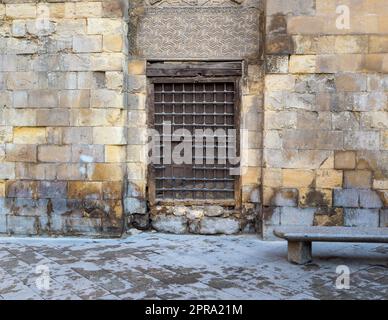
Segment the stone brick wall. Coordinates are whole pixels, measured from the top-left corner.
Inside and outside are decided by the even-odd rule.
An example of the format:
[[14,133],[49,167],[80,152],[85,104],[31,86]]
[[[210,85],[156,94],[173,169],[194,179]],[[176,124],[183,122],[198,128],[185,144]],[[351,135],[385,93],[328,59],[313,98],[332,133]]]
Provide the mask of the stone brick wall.
[[76,235],[81,234],[115,236],[121,234],[123,226],[122,191],[126,168],[127,115],[124,79],[126,72],[126,37],[127,31],[125,1],[11,1],[5,0],[0,2],[0,205],[0,233],[30,235],[55,234]]
[[[184,1],[180,0],[62,0],[33,1],[27,0],[1,0],[0,5],[0,234],[21,235],[74,235],[119,236],[127,227],[150,228],[168,232],[213,234],[222,233],[257,232],[271,239],[273,227],[280,225],[303,225],[388,226],[388,7],[385,0],[213,0]],[[242,207],[238,208],[211,206],[148,206],[146,141],[148,124],[147,113],[147,64],[156,61],[240,60],[244,63],[241,83],[241,128],[248,132],[247,146],[242,150],[243,173],[241,180]],[[350,15],[350,26],[342,18],[347,8]]]
[[[267,27],[266,55],[267,68],[265,98],[264,161],[265,165],[263,177],[263,229],[266,236],[271,237],[273,227],[277,225],[331,225],[388,227],[388,148],[387,141],[388,115],[387,110],[388,82],[388,6],[385,0],[338,1],[334,0],[267,0]],[[350,13],[350,27],[342,30],[342,18],[344,13]]]

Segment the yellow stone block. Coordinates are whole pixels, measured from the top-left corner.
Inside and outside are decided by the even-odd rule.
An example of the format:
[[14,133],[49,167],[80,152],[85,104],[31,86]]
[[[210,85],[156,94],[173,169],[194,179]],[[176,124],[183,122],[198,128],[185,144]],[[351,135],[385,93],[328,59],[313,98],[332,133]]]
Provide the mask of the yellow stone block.
[[125,146],[120,146],[109,145],[105,146],[105,162],[112,163],[118,163],[125,162],[126,154],[126,150]]
[[36,4],[33,4],[24,3],[20,4],[6,4],[6,16],[13,18],[23,19],[26,18],[36,18],[37,15]]
[[343,173],[342,171],[334,170],[318,170],[317,172],[316,185],[317,188],[338,188],[342,187],[343,181]]
[[123,169],[121,165],[117,164],[97,163],[96,164],[92,164],[88,165],[87,171],[89,179],[95,181],[120,181],[123,179],[124,175]]
[[315,73],[316,71],[316,66],[317,60],[315,55],[292,55],[290,59],[289,69],[290,73],[297,73],[295,74],[303,73],[301,74],[308,73]]
[[74,181],[70,181],[68,184],[68,198],[71,199],[90,199],[97,200],[102,199],[102,183],[100,182],[94,182]]
[[103,38],[103,51],[110,52],[121,52],[123,48],[123,40],[121,35],[120,34],[118,35],[104,35]]
[[382,149],[384,150],[388,150],[388,131],[384,131],[381,133],[382,139]]
[[128,64],[128,73],[131,75],[145,75],[146,67],[146,62],[143,60],[130,60]]
[[283,175],[283,187],[292,188],[308,187],[312,185],[313,181],[314,181],[315,175],[314,171],[310,170],[288,169],[284,169],[282,173]]
[[283,182],[282,175],[282,169],[278,169],[264,168],[263,171],[263,186],[266,187],[270,187],[277,188],[282,186],[282,180]]
[[15,127],[13,133],[13,142],[16,144],[42,144],[46,143],[46,129],[44,128],[22,127]]
[[1,198],[5,197],[5,181],[0,181],[0,196]]
[[261,169],[257,167],[248,167],[243,169],[242,183],[243,185],[256,184],[260,182],[261,174]]

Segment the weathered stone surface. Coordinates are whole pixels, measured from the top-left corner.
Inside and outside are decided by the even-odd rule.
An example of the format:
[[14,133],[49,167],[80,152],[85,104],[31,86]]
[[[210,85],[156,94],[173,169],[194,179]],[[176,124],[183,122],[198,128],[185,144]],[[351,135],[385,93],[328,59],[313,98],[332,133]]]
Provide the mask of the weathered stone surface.
[[152,227],[156,229],[157,231],[178,234],[183,234],[187,232],[188,230],[188,226],[186,217],[180,217],[172,215],[159,215],[151,217],[152,225]]
[[296,207],[298,204],[298,190],[296,189],[282,189],[278,191],[277,191],[272,201],[272,205],[278,206],[291,207]]
[[323,210],[319,210],[315,213],[314,220],[314,226],[322,226],[326,227],[343,226],[344,224],[344,210],[340,208],[337,208],[333,209]]
[[281,225],[306,226],[312,226],[314,221],[314,215],[315,209],[311,208],[302,209],[300,208],[283,207],[281,213]]
[[377,209],[345,209],[344,217],[345,217],[344,221],[344,225],[350,227],[378,227],[379,225],[379,210]]
[[143,200],[138,199],[134,198],[125,198],[124,201],[124,209],[126,214],[146,214],[147,210],[147,206],[145,201]]
[[357,170],[353,171],[345,171],[344,176],[344,186],[347,188],[356,188],[367,189],[371,187],[372,185],[372,175],[371,171],[365,170]]
[[360,197],[360,207],[365,208],[380,208],[384,205],[383,204],[377,192],[373,190],[361,190],[359,191]]
[[334,206],[339,207],[343,207],[358,208],[359,206],[359,194],[358,190],[354,189],[336,189],[338,190],[334,190]]
[[203,234],[210,234],[208,235],[217,234],[235,234],[240,232],[240,224],[238,220],[234,219],[227,218],[223,218],[205,217],[200,222],[200,226],[198,232],[198,233]]

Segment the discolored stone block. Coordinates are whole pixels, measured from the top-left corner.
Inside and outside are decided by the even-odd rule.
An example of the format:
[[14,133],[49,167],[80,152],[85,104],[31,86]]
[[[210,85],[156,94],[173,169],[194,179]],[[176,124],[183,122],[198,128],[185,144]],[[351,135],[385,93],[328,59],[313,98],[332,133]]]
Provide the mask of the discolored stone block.
[[378,227],[379,225],[379,210],[377,209],[345,209],[345,216],[344,214],[345,219],[344,222],[345,226],[350,227]]
[[71,199],[75,199],[79,200],[83,199],[90,200],[98,200],[103,198],[102,189],[102,182],[92,182],[74,181],[70,181],[68,184],[68,198]]
[[13,162],[36,162],[37,160],[37,148],[35,145],[21,144],[7,144],[6,147],[6,161]]
[[356,188],[367,189],[372,187],[372,172],[367,170],[357,170],[353,171],[345,171],[344,174],[344,186],[347,188]]

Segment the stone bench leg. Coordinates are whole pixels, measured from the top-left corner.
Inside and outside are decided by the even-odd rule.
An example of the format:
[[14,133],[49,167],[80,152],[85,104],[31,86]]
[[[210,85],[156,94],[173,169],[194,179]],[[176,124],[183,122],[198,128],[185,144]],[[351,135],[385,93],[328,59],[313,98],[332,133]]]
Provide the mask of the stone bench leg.
[[300,264],[305,264],[312,261],[312,243],[310,242],[294,241],[288,241],[288,261],[293,263]]

